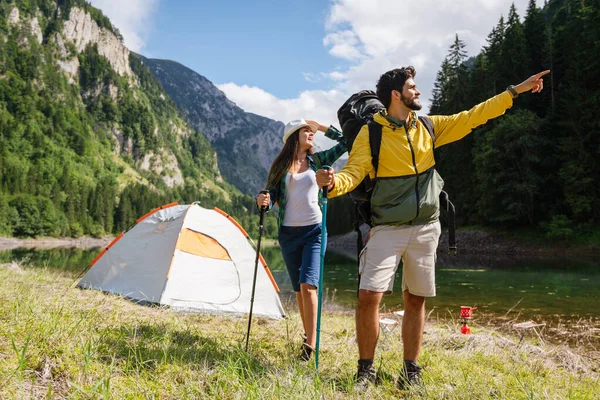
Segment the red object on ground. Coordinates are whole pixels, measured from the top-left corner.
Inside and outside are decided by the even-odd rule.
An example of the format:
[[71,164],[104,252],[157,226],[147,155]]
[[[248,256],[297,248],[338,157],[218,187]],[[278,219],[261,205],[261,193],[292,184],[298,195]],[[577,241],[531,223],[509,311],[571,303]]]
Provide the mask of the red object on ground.
[[477,309],[477,307],[461,306],[460,317],[463,321],[463,323],[461,329],[461,333],[464,334],[471,334],[471,329],[467,324],[468,321],[472,319],[472,311]]
[[466,323],[463,323],[462,327],[461,328],[461,333],[464,334],[471,334],[471,330]]
[[467,319],[471,319],[472,317],[472,311],[477,309],[477,307],[475,307],[461,306],[460,317],[460,318]]

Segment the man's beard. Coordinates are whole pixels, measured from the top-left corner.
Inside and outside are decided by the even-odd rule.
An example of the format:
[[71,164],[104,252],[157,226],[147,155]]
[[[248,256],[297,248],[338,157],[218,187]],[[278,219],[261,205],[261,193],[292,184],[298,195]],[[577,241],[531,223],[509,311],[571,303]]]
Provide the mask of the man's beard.
[[418,99],[409,100],[405,97],[402,94],[401,96],[401,100],[406,107],[412,110],[416,110],[415,111],[421,110],[422,106],[419,102]]

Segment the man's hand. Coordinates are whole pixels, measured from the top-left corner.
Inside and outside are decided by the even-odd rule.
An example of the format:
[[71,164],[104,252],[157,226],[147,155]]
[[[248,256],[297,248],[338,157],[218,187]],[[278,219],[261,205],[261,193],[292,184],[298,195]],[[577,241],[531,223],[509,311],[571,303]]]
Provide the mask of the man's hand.
[[328,170],[320,169],[316,172],[316,176],[317,186],[322,187],[327,186],[329,191],[334,188],[335,182],[335,172],[333,168],[329,168]]
[[258,207],[268,207],[270,204],[270,194],[268,193],[264,194],[262,193],[257,196],[256,200]]
[[515,86],[515,90],[520,94],[531,90],[532,93],[538,93],[542,91],[543,87],[543,81],[542,77],[550,72],[550,70],[546,70],[534,75],[533,75],[526,80]]

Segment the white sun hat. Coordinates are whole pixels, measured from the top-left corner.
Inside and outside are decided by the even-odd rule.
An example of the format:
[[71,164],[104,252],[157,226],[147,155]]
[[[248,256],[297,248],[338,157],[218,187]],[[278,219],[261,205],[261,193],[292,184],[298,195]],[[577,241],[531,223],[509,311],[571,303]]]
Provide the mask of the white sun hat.
[[312,131],[316,133],[318,129],[317,125],[309,124],[303,119],[295,120],[289,122],[285,125],[283,137],[283,142],[286,143],[287,139],[296,131],[304,127],[309,127]]

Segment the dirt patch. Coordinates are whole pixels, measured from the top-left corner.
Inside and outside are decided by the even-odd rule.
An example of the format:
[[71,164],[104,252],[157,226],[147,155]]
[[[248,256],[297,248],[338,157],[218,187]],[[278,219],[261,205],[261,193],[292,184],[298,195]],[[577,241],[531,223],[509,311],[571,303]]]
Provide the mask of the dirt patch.
[[2,264],[0,264],[0,268],[2,268],[11,271],[12,273],[22,275],[24,272],[21,263],[15,261],[11,261],[13,262]]

